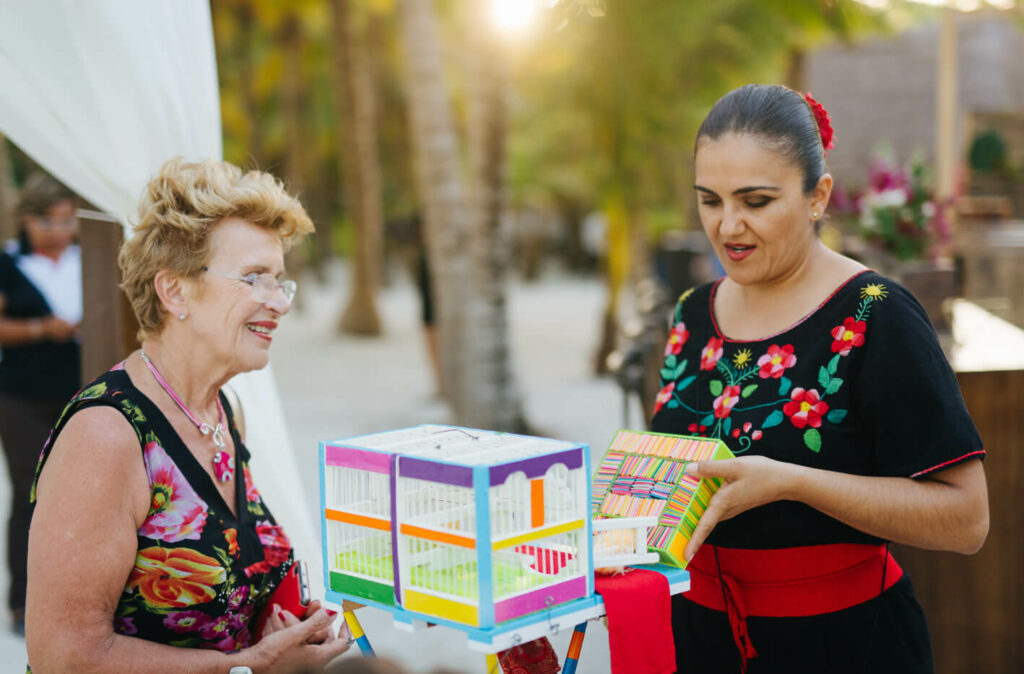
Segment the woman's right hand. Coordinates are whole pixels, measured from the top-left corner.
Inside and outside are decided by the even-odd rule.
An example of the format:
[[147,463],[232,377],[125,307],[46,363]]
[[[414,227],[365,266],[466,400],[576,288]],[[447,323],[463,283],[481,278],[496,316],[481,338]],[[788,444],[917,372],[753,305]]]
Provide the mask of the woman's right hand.
[[[331,628],[333,622],[338,616],[320,608],[302,621],[286,611],[283,618],[275,614],[270,618],[265,636],[253,647],[257,652],[261,670],[265,667],[274,672],[287,672],[321,668],[350,648],[348,627],[344,624],[335,638]],[[330,636],[324,640],[324,633]]]
[[78,331],[80,325],[70,323],[54,316],[50,316],[41,320],[42,328],[41,334],[45,338],[57,342],[68,342]]

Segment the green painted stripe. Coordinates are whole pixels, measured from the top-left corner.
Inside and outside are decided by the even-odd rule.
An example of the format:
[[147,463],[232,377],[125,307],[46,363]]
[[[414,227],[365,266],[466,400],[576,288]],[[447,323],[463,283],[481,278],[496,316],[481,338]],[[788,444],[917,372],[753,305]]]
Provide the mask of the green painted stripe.
[[394,589],[392,585],[379,583],[337,572],[332,570],[330,574],[330,586],[333,591],[339,592],[369,599],[387,605],[394,605]]

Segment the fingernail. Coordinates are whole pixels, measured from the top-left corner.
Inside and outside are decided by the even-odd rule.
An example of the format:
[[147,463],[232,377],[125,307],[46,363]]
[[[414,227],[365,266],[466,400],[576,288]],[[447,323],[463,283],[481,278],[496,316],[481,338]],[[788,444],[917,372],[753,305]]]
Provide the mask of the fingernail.
[[690,462],[692,463],[687,463],[684,469],[684,472],[689,475],[695,475],[698,470],[698,465],[694,462]]
[[331,609],[324,609],[327,614],[328,615],[332,617],[336,616],[337,612]]
[[280,620],[284,621],[285,620],[285,616],[283,611],[278,611],[277,614]]

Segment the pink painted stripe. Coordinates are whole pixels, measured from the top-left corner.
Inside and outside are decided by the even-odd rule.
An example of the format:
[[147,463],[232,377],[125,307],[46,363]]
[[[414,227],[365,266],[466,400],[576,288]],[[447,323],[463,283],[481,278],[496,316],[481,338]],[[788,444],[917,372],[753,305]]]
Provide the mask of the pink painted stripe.
[[328,465],[346,467],[386,474],[390,473],[390,459],[389,455],[371,451],[328,445],[325,448],[325,463]]
[[539,589],[535,591],[496,603],[494,609],[496,623],[500,623],[511,619],[547,608],[549,597],[553,606],[570,600],[586,596],[586,578],[575,578],[553,586]]
[[977,450],[924,470],[915,473],[910,476],[912,478],[916,478],[953,465],[961,462],[975,456],[983,455],[987,452],[984,450]]

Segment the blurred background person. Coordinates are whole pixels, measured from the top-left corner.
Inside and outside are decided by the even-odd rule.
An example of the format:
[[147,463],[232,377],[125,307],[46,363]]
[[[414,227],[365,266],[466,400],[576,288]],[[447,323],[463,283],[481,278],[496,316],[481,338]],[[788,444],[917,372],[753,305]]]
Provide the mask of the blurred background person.
[[26,181],[15,211],[18,239],[7,242],[0,253],[0,436],[11,482],[11,506],[7,536],[7,560],[10,576],[8,600],[14,632],[24,634],[26,567],[29,514],[29,491],[40,450],[61,409],[80,386],[80,346],[76,336],[82,313],[81,255],[77,243],[76,195],[55,179],[44,173],[33,173]]

